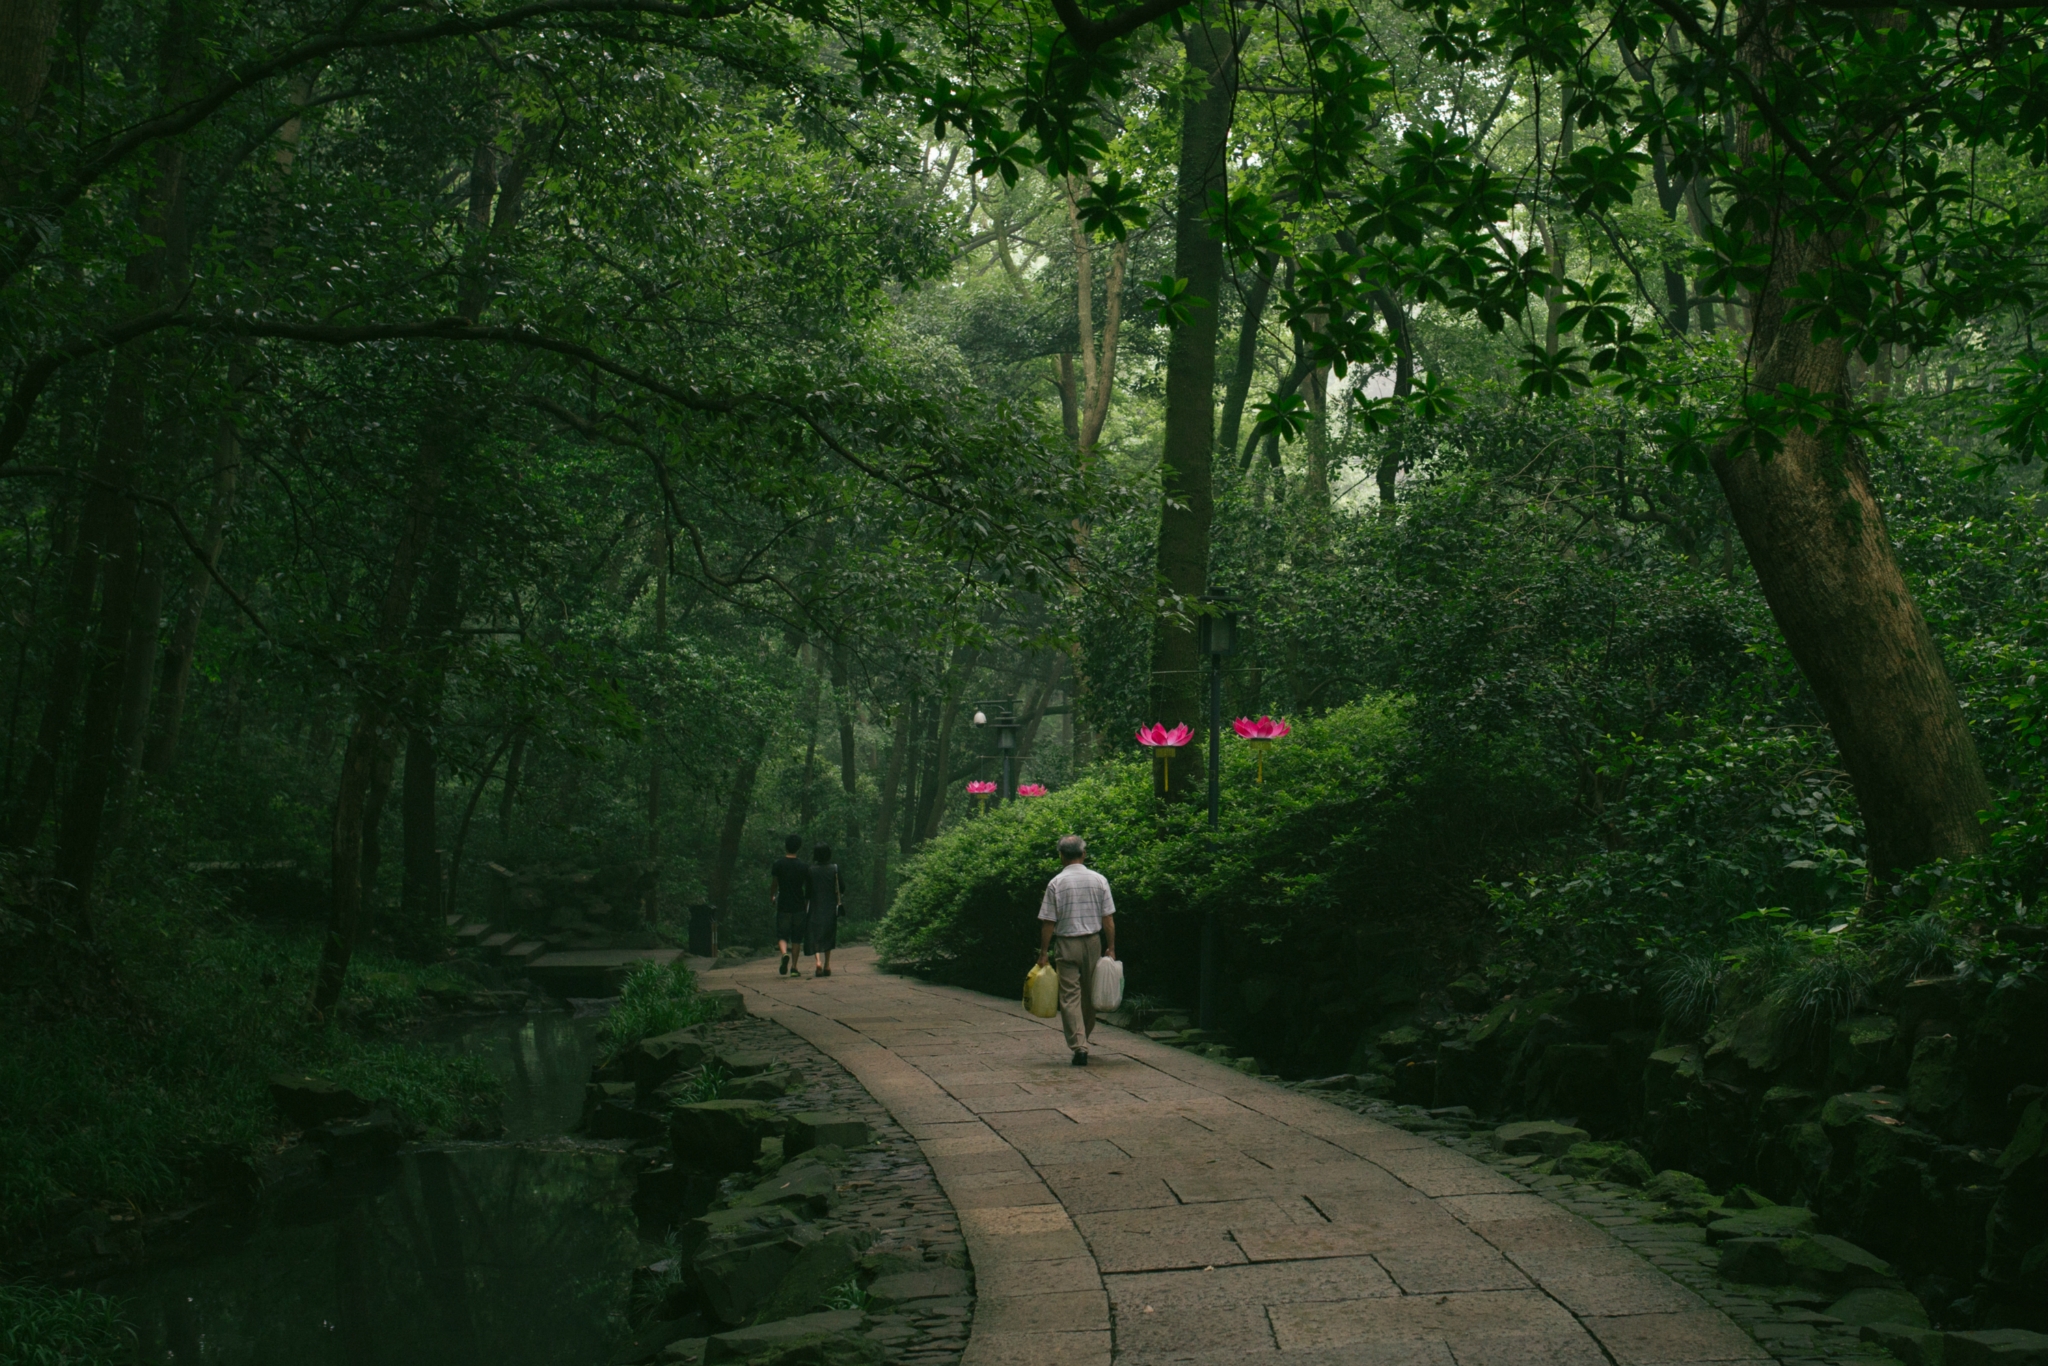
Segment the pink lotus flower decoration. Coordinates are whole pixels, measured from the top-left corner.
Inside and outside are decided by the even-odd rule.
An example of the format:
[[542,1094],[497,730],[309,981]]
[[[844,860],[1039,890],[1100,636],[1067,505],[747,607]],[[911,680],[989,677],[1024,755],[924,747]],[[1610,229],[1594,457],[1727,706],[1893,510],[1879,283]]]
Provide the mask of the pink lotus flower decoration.
[[1251,744],[1258,757],[1257,782],[1263,784],[1263,751],[1274,741],[1291,733],[1291,727],[1287,722],[1266,716],[1255,720],[1248,718],[1238,718],[1233,721],[1233,728],[1237,735]]
[[1028,783],[1017,786],[1016,795],[1020,797],[1036,797],[1048,795],[1048,790],[1043,784],[1033,783]]
[[1193,736],[1187,725],[1181,724],[1169,730],[1160,723],[1155,723],[1148,728],[1142,727],[1136,731],[1137,742],[1142,746],[1153,748],[1177,749],[1188,744]]
[[995,794],[999,787],[994,781],[969,781],[966,785],[966,791],[971,795],[979,797],[985,797]]
[[1137,742],[1152,751],[1166,766],[1163,787],[1170,791],[1171,760],[1180,748],[1188,744],[1193,736],[1187,724],[1178,724],[1171,731],[1158,722],[1151,726],[1139,728],[1136,733]]

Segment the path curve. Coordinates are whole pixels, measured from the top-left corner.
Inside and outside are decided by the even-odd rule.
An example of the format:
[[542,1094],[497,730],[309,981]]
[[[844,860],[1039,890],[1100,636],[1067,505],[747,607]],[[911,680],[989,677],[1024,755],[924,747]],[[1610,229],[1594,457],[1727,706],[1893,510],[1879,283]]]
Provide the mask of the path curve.
[[841,950],[829,980],[777,978],[773,958],[707,976],[707,984],[743,987],[751,1012],[779,1021],[843,1064],[921,1145],[961,1221],[978,1283],[966,1366],[1312,1366],[1672,1366],[1770,1360],[1748,1333],[1602,1230],[1487,1166],[1429,1141],[1125,1031],[1100,1026],[1091,1067],[1071,1068],[1056,1022],[1032,1018],[1018,1003],[878,972],[870,949]]

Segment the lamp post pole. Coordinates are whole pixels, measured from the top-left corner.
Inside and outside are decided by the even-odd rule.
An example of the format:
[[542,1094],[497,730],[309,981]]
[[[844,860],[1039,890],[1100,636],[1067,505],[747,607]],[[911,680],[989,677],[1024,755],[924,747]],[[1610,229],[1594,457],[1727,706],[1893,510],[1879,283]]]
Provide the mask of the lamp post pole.
[[[1200,645],[1210,664],[1208,782],[1208,845],[1211,862],[1214,866],[1220,809],[1220,732],[1222,701],[1222,670],[1224,657],[1235,652],[1238,613],[1212,603],[1219,609],[1201,619]],[[1205,1030],[1215,1027],[1216,930],[1213,909],[1205,911],[1201,929],[1200,962],[1199,1025]]]

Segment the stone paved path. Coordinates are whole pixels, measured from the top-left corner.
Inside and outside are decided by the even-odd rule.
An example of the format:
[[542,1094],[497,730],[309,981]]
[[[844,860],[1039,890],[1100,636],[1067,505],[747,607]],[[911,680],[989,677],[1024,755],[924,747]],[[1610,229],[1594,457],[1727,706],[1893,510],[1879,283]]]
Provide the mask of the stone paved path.
[[706,984],[744,987],[753,1012],[775,1019],[837,1059],[918,1139],[962,1221],[979,1292],[964,1366],[1139,1366],[1168,1362],[1244,1366],[1642,1366],[1770,1360],[1743,1330],[1604,1231],[1487,1166],[1430,1141],[1106,1025],[1097,1032],[1094,1066],[1070,1068],[1055,1022],[1033,1019],[1017,1003],[877,973],[867,949],[840,952],[832,979],[778,980],[772,959],[709,975]]

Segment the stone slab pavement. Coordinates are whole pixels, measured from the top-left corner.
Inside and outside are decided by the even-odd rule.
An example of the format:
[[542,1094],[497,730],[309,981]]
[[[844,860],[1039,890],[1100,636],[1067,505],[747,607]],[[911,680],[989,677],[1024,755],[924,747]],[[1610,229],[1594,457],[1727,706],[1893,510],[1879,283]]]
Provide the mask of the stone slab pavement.
[[1100,1026],[1090,1067],[1071,1068],[1056,1022],[1033,1018],[1018,1003],[877,972],[870,949],[840,950],[831,979],[778,979],[773,958],[708,975],[706,983],[745,989],[751,1012],[776,1020],[842,1063],[921,1145],[962,1222],[978,1290],[965,1366],[1326,1366],[1689,1366],[1771,1359],[1739,1326],[1596,1225],[1533,1193],[1494,1169],[1431,1141],[1113,1027]]

